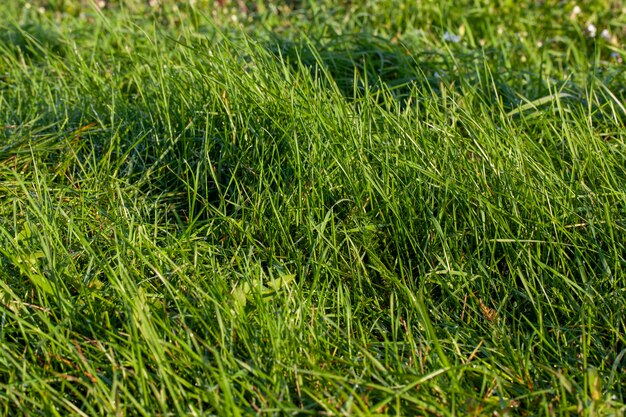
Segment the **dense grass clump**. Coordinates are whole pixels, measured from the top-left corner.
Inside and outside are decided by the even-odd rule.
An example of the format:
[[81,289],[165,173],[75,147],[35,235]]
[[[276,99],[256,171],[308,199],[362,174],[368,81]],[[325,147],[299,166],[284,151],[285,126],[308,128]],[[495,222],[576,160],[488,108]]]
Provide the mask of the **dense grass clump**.
[[624,415],[626,384],[626,77],[623,63],[625,10],[615,2],[495,1],[418,2],[401,0],[265,2],[97,2],[37,0],[2,3],[0,10],[0,408],[2,415],[539,415]]

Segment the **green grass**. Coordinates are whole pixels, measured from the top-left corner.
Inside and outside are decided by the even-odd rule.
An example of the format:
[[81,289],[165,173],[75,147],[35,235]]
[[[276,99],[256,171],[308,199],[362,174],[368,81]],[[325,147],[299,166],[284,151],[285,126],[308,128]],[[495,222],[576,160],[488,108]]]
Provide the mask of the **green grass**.
[[[571,17],[574,1],[349,1],[248,2],[249,10],[214,6],[212,1],[149,3],[130,0],[101,9],[78,0],[3,1],[0,10],[0,407],[1,415],[423,415],[620,416],[626,411],[626,138],[625,9],[610,0],[581,2],[582,13]],[[589,24],[597,26],[596,38],[589,36]]]

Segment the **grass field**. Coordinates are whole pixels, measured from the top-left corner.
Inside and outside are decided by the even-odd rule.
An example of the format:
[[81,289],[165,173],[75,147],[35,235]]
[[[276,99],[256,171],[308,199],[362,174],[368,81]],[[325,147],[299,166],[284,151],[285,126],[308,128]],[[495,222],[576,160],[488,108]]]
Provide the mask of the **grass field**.
[[395,0],[267,2],[159,1],[14,0],[0,3],[0,411],[1,415],[220,416],[268,415],[623,416],[626,410],[626,70],[626,9],[617,1]]

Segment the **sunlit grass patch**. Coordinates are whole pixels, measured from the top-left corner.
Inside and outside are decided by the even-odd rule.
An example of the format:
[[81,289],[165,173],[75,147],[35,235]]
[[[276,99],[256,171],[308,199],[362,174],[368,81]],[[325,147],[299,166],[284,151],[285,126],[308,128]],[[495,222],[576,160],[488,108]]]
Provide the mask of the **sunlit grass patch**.
[[327,2],[225,2],[130,2],[99,4],[39,1],[0,5],[0,405],[4,414],[151,415],[345,414],[350,415],[517,415],[624,414],[625,348],[626,153],[622,32],[623,10],[600,0],[587,5],[522,2],[417,4],[403,1]]

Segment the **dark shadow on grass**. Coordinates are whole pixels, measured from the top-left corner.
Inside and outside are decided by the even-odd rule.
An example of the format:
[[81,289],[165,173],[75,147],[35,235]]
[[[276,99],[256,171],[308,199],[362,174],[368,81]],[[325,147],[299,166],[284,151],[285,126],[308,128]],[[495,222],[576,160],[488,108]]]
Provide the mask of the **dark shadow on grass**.
[[[437,68],[449,65],[443,54],[428,52],[419,62],[404,44],[368,33],[358,33],[333,37],[328,39],[295,41],[274,37],[267,45],[268,50],[279,59],[283,59],[291,65],[294,70],[304,67],[309,69],[314,77],[333,83],[343,96],[350,100],[359,98],[366,94],[376,94],[384,90],[396,100],[403,102],[410,96],[411,90],[414,86],[438,90]],[[332,84],[327,86],[333,88]]]
[[52,27],[45,25],[34,23],[27,23],[20,25],[11,25],[3,30],[0,27],[0,50],[4,49],[6,52],[19,54],[23,57],[32,61],[36,61],[45,58],[46,54],[63,57],[66,51],[66,46],[57,31]]

